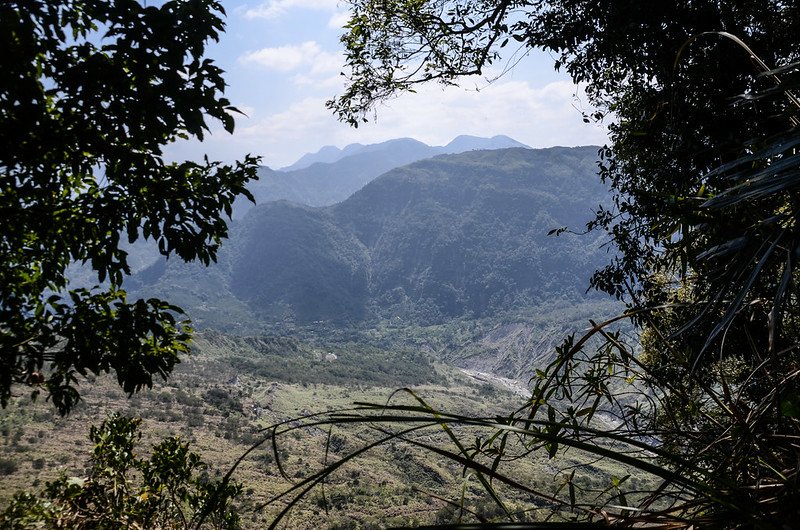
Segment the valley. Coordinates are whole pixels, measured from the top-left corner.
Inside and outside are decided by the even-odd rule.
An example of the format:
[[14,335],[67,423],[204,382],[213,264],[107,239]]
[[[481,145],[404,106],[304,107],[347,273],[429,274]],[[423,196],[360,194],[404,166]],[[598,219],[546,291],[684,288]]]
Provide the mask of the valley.
[[[101,423],[112,411],[144,418],[145,446],[165,436],[179,435],[203,455],[217,478],[246,453],[234,476],[245,488],[238,508],[254,528],[268,523],[287,505],[280,493],[380,436],[384,428],[370,423],[313,425],[315,419],[353,409],[353,403],[402,404],[476,418],[501,417],[525,405],[536,370],[549,365],[564,338],[622,310],[616,302],[587,291],[588,277],[608,259],[601,240],[568,232],[555,237],[547,233],[563,226],[579,233],[606,195],[595,174],[596,147],[531,150],[508,138],[478,139],[465,137],[450,143],[450,154],[407,139],[316,154],[283,171],[262,170],[262,180],[252,186],[257,205],[236,204],[230,237],[210,267],[163,259],[141,242],[128,248],[136,269],[125,285],[132,297],[159,297],[181,306],[197,331],[192,353],[168,380],[128,398],[106,377],[97,377],[83,390],[84,402],[68,419],[57,418],[46,403],[29,404],[23,395],[0,415],[3,448],[1,505],[18,489],[38,487],[62,474],[80,476],[88,459],[85,425]],[[327,481],[324,490],[308,496],[286,516],[284,528],[372,529],[399,525],[489,519],[502,514],[480,484],[453,462],[430,460],[413,436],[387,442],[351,461]],[[554,463],[542,451],[522,459],[511,474],[540,492],[558,493],[571,466],[586,467],[595,488],[625,471],[616,464],[583,464],[578,455]],[[520,520],[538,520],[542,501],[511,488],[506,501]],[[446,447],[449,435],[433,422],[418,439]],[[465,441],[492,431],[477,425],[454,430]],[[75,266],[75,281],[91,285],[91,270]],[[468,150],[490,142],[512,144],[507,150]],[[288,429],[275,446],[263,443],[285,425]]]
[[800,260],[800,11],[794,2],[551,2],[260,0],[0,1],[0,530],[397,530],[800,529]]
[[[460,371],[413,351],[394,353],[388,362],[387,352],[355,345],[311,345],[281,337],[233,337],[209,330],[196,336],[195,349],[168,381],[128,399],[110,377],[98,377],[83,389],[85,401],[67,418],[58,417],[48,404],[17,400],[0,415],[2,441],[0,505],[5,505],[16,490],[43,487],[46,482],[62,475],[81,478],[89,461],[91,446],[86,439],[87,425],[97,425],[113,412],[143,418],[142,452],[164,437],[178,435],[204,456],[210,476],[218,478],[255,444],[271,439],[273,425],[289,429],[275,443],[265,443],[245,456],[233,477],[244,486],[237,505],[246,528],[264,527],[287,505],[285,500],[269,501],[329,464],[345,457],[382,433],[369,423],[303,426],[312,418],[325,419],[328,412],[353,410],[354,402],[417,406],[416,396],[438,410],[478,418],[491,418],[516,409],[523,401],[519,384],[509,389],[510,380],[501,381],[495,376]],[[460,502],[453,493],[465,488],[465,519],[473,512],[489,517],[501,514],[473,477],[463,477],[459,466],[446,460],[432,461],[425,451],[398,438],[358,457],[327,479],[325,489],[302,500],[285,519],[282,528],[375,529],[400,525],[455,521],[458,514],[448,502]],[[516,463],[514,475],[539,490],[554,493],[571,467],[580,464],[580,459],[566,458],[557,465],[541,453]],[[505,501],[524,520],[537,520],[536,512],[525,512],[541,502],[509,489]],[[447,437],[436,423],[412,438],[447,446]],[[608,464],[591,470],[597,488],[611,475],[622,476],[624,469]],[[491,428],[463,427],[455,431],[464,442],[491,432]],[[413,396],[397,388],[413,388]]]

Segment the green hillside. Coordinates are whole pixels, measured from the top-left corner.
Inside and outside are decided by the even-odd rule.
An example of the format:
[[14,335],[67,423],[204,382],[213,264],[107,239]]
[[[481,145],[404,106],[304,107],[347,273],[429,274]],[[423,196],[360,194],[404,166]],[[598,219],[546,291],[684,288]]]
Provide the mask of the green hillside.
[[561,226],[581,227],[603,197],[594,169],[596,148],[541,150],[516,149],[472,152],[431,159],[393,170],[336,207],[334,213],[340,225],[348,227],[370,251],[372,270],[370,292],[383,316],[395,315],[411,302],[423,322],[461,316],[485,316],[501,310],[533,305],[554,297],[583,295],[587,277],[600,262],[596,244],[574,236],[548,237],[549,230]]
[[[500,149],[526,146],[506,136],[484,138],[461,135],[445,146],[430,146],[410,138],[401,138],[370,145],[352,144],[341,150],[330,146],[314,154],[307,154],[296,163],[280,171],[275,171],[265,167],[259,168],[259,180],[248,185],[258,204],[279,200],[286,200],[310,206],[326,206],[341,202],[383,173],[403,165],[442,154],[452,154],[478,149]],[[240,218],[252,207],[252,203],[244,199],[240,199],[235,210],[235,217]]]
[[281,201],[255,206],[234,228],[217,265],[208,269],[182,264],[157,265],[137,276],[141,293],[157,292],[181,303],[199,326],[234,321],[241,326],[328,324],[338,326],[389,320],[418,324],[440,323],[453,318],[481,318],[509,310],[536,306],[552,300],[580,301],[584,296],[588,277],[606,258],[597,241],[573,235],[548,236],[548,231],[559,226],[582,227],[605,195],[595,175],[596,147],[475,151],[423,160],[386,173],[343,202],[327,208],[312,208]]
[[268,320],[293,316],[300,322],[323,320],[360,320],[364,318],[368,299],[368,253],[353,235],[336,225],[329,210],[311,208],[280,201],[254,208],[236,229],[234,241],[238,254],[231,264],[230,281],[231,292]]

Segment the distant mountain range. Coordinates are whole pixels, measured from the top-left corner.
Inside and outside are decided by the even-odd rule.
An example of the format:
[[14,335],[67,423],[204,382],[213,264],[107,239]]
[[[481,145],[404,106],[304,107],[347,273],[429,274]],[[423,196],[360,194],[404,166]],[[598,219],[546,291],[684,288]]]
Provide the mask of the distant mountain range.
[[[491,138],[482,138],[470,136],[459,136],[445,146],[429,146],[411,138],[402,138],[371,145],[351,144],[342,149],[327,145],[314,154],[306,154],[295,163],[279,171],[263,167],[259,171],[259,180],[249,186],[258,204],[278,200],[286,200],[310,206],[327,206],[343,201],[376,177],[394,168],[420,160],[443,154],[450,154],[482,149],[495,149],[519,147],[528,148],[523,144],[506,136],[495,136]],[[235,207],[235,218],[241,218],[253,206],[249,201],[240,200]]]
[[405,144],[418,146],[421,150],[427,150],[430,154],[424,157],[434,156],[440,154],[454,154],[471,150],[485,150],[518,147],[528,148],[530,147],[504,135],[498,135],[488,138],[465,135],[460,135],[445,146],[429,146],[421,142],[408,138],[395,139],[380,143],[365,145],[357,143],[350,144],[341,149],[334,146],[325,146],[315,153],[309,153],[304,155],[292,165],[281,168],[281,171],[292,171],[306,168],[317,163],[333,163],[349,156],[377,151],[387,153],[394,147]]
[[[586,289],[589,275],[606,260],[597,240],[568,234],[548,238],[547,231],[560,226],[582,227],[607,195],[596,174],[596,147],[536,149],[513,148],[438,156],[393,169],[370,182],[347,199],[326,208],[281,201],[266,202],[251,209],[232,229],[231,239],[224,244],[217,265],[208,268],[176,261],[160,261],[133,277],[128,288],[141,295],[159,295],[185,308],[197,325],[232,330],[252,329],[264,323],[293,325],[325,322],[340,326],[382,320],[425,324],[466,317],[480,317],[515,308],[532,307],[555,300],[579,300]],[[412,140],[397,140],[388,152],[422,152],[428,147]],[[376,153],[368,150],[340,158],[335,164]]]

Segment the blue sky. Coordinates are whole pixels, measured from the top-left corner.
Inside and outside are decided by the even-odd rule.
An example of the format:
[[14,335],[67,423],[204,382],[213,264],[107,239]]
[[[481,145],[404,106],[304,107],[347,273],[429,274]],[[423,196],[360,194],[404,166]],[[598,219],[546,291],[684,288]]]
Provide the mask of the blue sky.
[[405,94],[378,108],[374,119],[356,129],[339,122],[324,105],[325,101],[342,91],[344,81],[340,74],[343,63],[339,38],[347,18],[347,4],[336,0],[252,0],[248,2],[224,0],[228,27],[220,41],[209,49],[209,54],[225,71],[228,84],[226,95],[248,117],[238,117],[235,134],[229,135],[216,125],[205,142],[176,145],[169,152],[170,157],[197,159],[206,154],[212,159],[230,161],[249,153],[262,156],[264,164],[274,168],[288,165],[307,152],[313,152],[325,145],[343,146],[355,142],[367,144],[400,137],[412,137],[432,145],[443,145],[459,134],[482,136],[505,134],[533,147],[597,144],[605,141],[605,131],[596,125],[583,123],[579,109],[587,106],[579,91],[565,75],[554,71],[551,57],[541,53],[528,55],[513,71],[490,83],[486,80],[497,72],[487,72],[485,77],[464,79],[460,86],[443,89],[439,84],[420,87],[416,94]]

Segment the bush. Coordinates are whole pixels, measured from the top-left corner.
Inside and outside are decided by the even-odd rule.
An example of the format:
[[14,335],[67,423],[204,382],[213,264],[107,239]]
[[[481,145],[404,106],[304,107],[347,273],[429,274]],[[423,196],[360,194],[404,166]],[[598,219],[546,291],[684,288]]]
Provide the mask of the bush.
[[204,423],[204,419],[202,415],[193,413],[186,416],[187,424],[190,427],[201,427]]
[[226,390],[218,388],[211,388],[204,394],[203,398],[205,402],[213,406],[222,412],[228,412],[232,411],[243,412],[243,406],[241,402],[237,397],[233,396]]
[[18,463],[14,460],[0,457],[0,476],[10,475],[16,472],[18,468]]
[[[0,513],[0,528],[70,528],[83,529],[106,528],[169,528],[173,529],[206,528],[240,529],[238,510],[233,509],[232,502],[241,490],[240,485],[209,479],[205,464],[196,453],[190,452],[187,444],[176,437],[167,438],[155,446],[149,458],[137,458],[135,448],[141,436],[137,429],[141,420],[114,415],[97,427],[91,427],[90,438],[95,445],[86,477],[62,477],[48,485],[45,491],[37,495],[26,493],[17,494],[4,512]],[[0,458],[0,463],[9,462],[16,469],[16,463]]]

